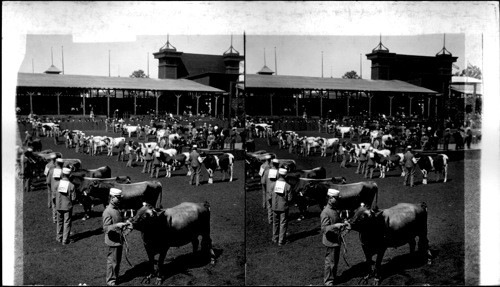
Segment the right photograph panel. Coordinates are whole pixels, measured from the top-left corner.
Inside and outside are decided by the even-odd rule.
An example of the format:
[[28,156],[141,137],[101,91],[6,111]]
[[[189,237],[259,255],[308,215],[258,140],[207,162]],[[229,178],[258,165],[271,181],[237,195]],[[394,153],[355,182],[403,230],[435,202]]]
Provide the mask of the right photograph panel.
[[[479,176],[481,141],[482,80],[481,35],[467,36],[463,34],[431,34],[408,36],[317,36],[247,35],[245,54],[245,102],[247,137],[246,144],[246,285],[350,285],[367,284],[402,285],[449,285],[478,284],[477,256],[479,248],[477,234],[479,222]],[[479,47],[477,51],[470,51],[469,47]],[[464,172],[472,177],[464,180]],[[470,195],[464,196],[464,186]]]

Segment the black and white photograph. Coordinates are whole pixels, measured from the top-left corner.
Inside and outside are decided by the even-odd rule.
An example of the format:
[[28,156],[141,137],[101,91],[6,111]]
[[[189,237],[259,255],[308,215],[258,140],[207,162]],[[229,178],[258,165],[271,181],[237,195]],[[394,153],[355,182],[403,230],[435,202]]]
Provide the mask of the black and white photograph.
[[2,3],[2,285],[174,285],[271,286],[282,285],[500,285],[500,215],[498,211],[500,155],[499,78],[499,6],[497,2],[302,2],[282,1],[62,2],[8,1]]

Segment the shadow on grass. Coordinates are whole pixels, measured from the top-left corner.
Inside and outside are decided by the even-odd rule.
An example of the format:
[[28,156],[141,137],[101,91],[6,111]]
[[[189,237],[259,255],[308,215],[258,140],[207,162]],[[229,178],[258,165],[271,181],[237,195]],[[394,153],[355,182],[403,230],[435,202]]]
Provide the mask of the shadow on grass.
[[103,229],[100,227],[93,230],[91,230],[75,234],[70,238],[75,242],[76,242],[80,240],[94,236],[103,234]]
[[[163,281],[178,274],[190,275],[189,270],[199,268],[210,264],[211,260],[205,253],[199,252],[181,255],[175,258],[166,264],[162,263],[162,273]],[[119,279],[120,283],[129,282],[138,277],[144,277],[142,279],[151,273],[150,266],[148,261],[144,261],[127,270]],[[222,255],[223,251],[222,249],[213,249],[216,260]],[[166,261],[168,261],[168,253],[167,257]]]

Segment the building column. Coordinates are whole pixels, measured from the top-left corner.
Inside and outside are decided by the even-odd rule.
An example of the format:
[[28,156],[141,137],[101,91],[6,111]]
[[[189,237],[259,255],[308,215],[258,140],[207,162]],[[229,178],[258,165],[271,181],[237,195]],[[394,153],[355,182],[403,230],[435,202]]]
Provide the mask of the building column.
[[438,98],[435,94],[435,103],[434,116],[437,117],[438,113]]
[[36,93],[32,92],[28,92],[28,94],[30,98],[30,113],[33,114],[33,109],[32,96]]
[[393,100],[394,96],[389,96],[390,104],[389,116],[393,117],[392,116],[392,112]]
[[218,111],[218,100],[219,96],[217,94],[215,97],[214,95],[215,101],[215,117],[217,117],[218,113],[217,115]]
[[181,94],[177,94],[175,95],[177,99],[177,116],[179,116],[179,105],[180,97],[183,95]]
[[[373,96],[371,92],[370,92],[368,96],[369,100],[369,117],[371,117],[372,105],[372,100]],[[392,103],[392,98],[391,100],[391,105]]]
[[86,112],[86,104],[85,97],[86,99],[86,94],[84,91],[83,96],[83,116],[85,116]]
[[427,117],[430,118],[431,103],[431,98],[429,95],[428,100],[428,106],[427,113]]
[[109,119],[110,115],[110,91],[109,88],[106,92],[107,96],[107,116]]
[[197,92],[195,96],[196,98],[196,114],[198,117],[199,113],[199,101],[201,97],[201,94],[200,96]]
[[57,113],[59,117],[60,114],[60,97],[61,93],[59,91],[57,94],[56,92],[57,100]]
[[320,91],[320,118],[323,118],[323,91]]
[[350,91],[347,95],[347,114],[345,115],[349,116],[349,112],[350,98]]
[[136,112],[137,104],[137,93],[135,91],[131,91],[130,93],[129,91],[129,95],[131,92],[134,98],[134,116],[138,115],[137,114]]
[[296,101],[296,115],[298,118],[299,114],[299,96],[298,94],[294,95],[297,97],[295,97]]
[[273,116],[273,95],[275,94],[271,93],[270,96],[270,115]]
[[413,96],[409,96],[409,114],[410,118],[412,114],[412,102]]
[[159,108],[158,110],[159,106],[158,108],[159,97],[160,97],[159,93],[156,92],[158,91],[154,91],[155,100],[156,102],[155,101],[156,106],[156,110],[155,115],[158,116]]

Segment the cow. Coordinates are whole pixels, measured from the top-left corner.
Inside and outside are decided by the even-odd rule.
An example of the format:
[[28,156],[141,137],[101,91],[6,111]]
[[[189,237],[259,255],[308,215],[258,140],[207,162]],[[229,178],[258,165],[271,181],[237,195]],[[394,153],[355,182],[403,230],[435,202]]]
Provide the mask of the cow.
[[403,176],[405,175],[404,162],[404,154],[402,153],[397,153],[395,154],[390,156],[389,158],[388,169],[397,166],[401,168],[401,176]]
[[264,138],[268,136],[268,132],[271,132],[272,128],[272,126],[268,124],[264,123],[257,123],[259,124],[255,124],[255,129],[256,133],[260,138]]
[[108,142],[103,140],[107,137],[103,136],[92,136],[91,135],[89,144],[93,146],[92,151],[93,151],[91,155],[93,156],[97,154],[97,150],[98,148],[100,149],[100,153],[102,153],[105,146],[107,149],[108,143]]
[[[354,230],[359,232],[362,247],[366,260],[370,267],[370,273],[360,280],[366,282],[369,278],[374,277],[374,285],[378,285],[380,281],[380,274],[381,264],[385,251],[390,247],[396,248],[408,244],[410,245],[410,253],[413,254],[415,250],[415,238],[419,236],[418,245],[418,250],[421,255],[427,259],[427,264],[431,264],[432,255],[429,250],[428,246],[427,229],[427,206],[424,202],[419,205],[407,203],[400,203],[394,206],[384,210],[371,209],[366,206],[360,206],[356,211],[353,217],[347,221],[346,226],[347,230]],[[377,255],[376,262],[374,266],[372,259],[373,255]]]
[[144,157],[146,153],[148,148],[154,149],[157,145],[158,147],[158,143],[154,142],[150,142],[146,143],[139,142],[139,150],[137,151],[137,155],[136,162],[140,160],[140,162],[144,162]]
[[206,154],[205,152],[201,152],[200,156],[209,176],[208,183],[211,184],[213,183],[213,174],[215,170],[220,170],[222,173],[222,181],[226,180],[225,179],[225,174],[229,172],[230,176],[230,183],[233,179],[233,175],[234,155],[230,153],[224,153],[221,155]]
[[417,160],[417,164],[421,171],[423,175],[423,179],[422,183],[427,185],[427,176],[429,171],[434,171],[437,177],[436,182],[440,181],[440,176],[442,173],[444,178],[443,182],[447,182],[447,177],[448,163],[449,157],[445,154],[438,154],[433,156],[429,155],[422,155],[417,153],[414,158]]
[[303,144],[303,155],[305,156],[309,156],[311,152],[311,149],[314,148],[316,152],[317,150],[317,149],[322,147],[326,140],[326,139],[319,137],[305,137],[302,142]]
[[326,139],[323,139],[323,144],[321,147],[321,156],[326,157],[326,153],[327,149],[331,149],[333,147],[334,143],[338,143],[340,142],[339,138],[330,138]]
[[350,133],[352,129],[352,127],[344,126],[338,126],[336,127],[337,133],[338,131],[341,135],[341,138],[344,138],[344,136],[346,133]]
[[48,149],[49,150],[45,150],[38,152],[37,152],[32,153],[42,158],[48,163],[51,159],[51,154],[56,154],[57,159],[58,158],[62,158],[62,153],[58,152],[53,152],[52,150]]
[[42,151],[42,143],[40,139],[37,138],[28,143],[28,146],[32,148],[33,150],[33,152],[38,152]]
[[122,128],[122,134],[124,133],[128,134],[129,139],[133,133],[136,133],[138,138],[139,136],[139,132],[141,127],[140,125],[134,126],[124,124]]
[[[380,173],[379,177],[381,178],[385,178],[385,174],[389,167],[390,159],[390,152],[391,151],[387,150],[380,151],[376,149],[374,149],[374,159],[376,167],[378,167],[380,171]],[[385,152],[382,151],[389,151],[389,153]]]
[[295,160],[291,159],[278,159],[279,163],[279,168],[283,168],[287,169],[288,172],[295,171],[296,169],[296,164]]
[[382,131],[378,130],[372,130],[370,133],[370,142],[373,144],[375,140],[375,139],[380,138],[384,135],[383,134]]
[[84,172],[77,171],[70,174],[70,181],[74,184],[77,196],[77,200],[83,207],[85,215],[81,220],[85,220],[89,218],[92,210],[92,206],[102,204],[105,206],[108,204],[109,195],[109,191],[102,193],[89,193],[89,188],[91,185],[95,185],[99,183],[119,183],[126,184],[131,183],[130,177],[126,176],[120,176],[113,178],[100,178],[86,177]]
[[162,138],[166,135],[167,131],[166,129],[160,129],[156,131],[157,142],[160,142],[161,138]]
[[108,156],[113,156],[113,148],[119,146],[117,145],[121,142],[125,142],[125,137],[118,137],[114,138],[110,137],[106,137],[102,140],[105,142],[106,142],[108,151]]
[[108,166],[104,166],[96,169],[79,169],[72,172],[72,174],[77,174],[80,176],[94,178],[110,178],[111,176],[111,168]]
[[55,135],[53,134],[59,135],[59,131],[60,129],[59,124],[53,123],[54,122],[49,122],[47,123],[41,123],[42,129],[42,133],[44,136],[48,136],[52,137]]
[[376,183],[372,181],[368,181],[346,184],[345,178],[337,178],[335,177],[330,179],[305,179],[301,178],[299,183],[296,186],[293,191],[296,199],[295,200],[299,208],[301,215],[298,219],[303,219],[308,207],[318,204],[321,210],[325,206],[328,200],[327,194],[329,189],[339,190],[340,192],[337,202],[337,207],[341,212],[342,218],[349,218],[359,206],[362,202],[368,206],[376,206],[378,201],[378,187]]
[[285,179],[291,186],[295,186],[299,181],[302,178],[318,179],[322,179],[326,178],[326,169],[323,167],[318,167],[308,170],[296,170],[288,172],[285,178]]
[[[132,218],[127,220],[126,228],[140,231],[143,242],[149,261],[150,274],[144,278],[145,282],[149,285],[151,278],[156,277],[156,282],[159,286],[163,281],[163,276],[162,267],[168,251],[172,247],[180,247],[185,245],[191,243],[193,248],[193,253],[198,252],[199,240],[199,236],[201,236],[201,250],[203,255],[210,257],[211,263],[215,264],[215,254],[212,248],[212,241],[210,235],[210,206],[208,202],[200,203],[184,202],[171,208],[163,209],[154,208],[150,204],[146,204],[138,210],[137,214]],[[157,253],[159,257],[155,265],[155,257]]]
[[86,195],[92,198],[97,198],[105,205],[107,205],[110,188],[117,188],[122,190],[121,209],[124,210],[130,210],[132,213],[138,210],[142,207],[144,202],[152,205],[161,208],[162,196],[162,186],[160,182],[156,181],[147,181],[132,183],[120,183],[113,181],[108,182],[100,180],[96,180],[89,184]]
[[189,152],[184,152],[174,156],[173,169],[173,170],[180,169],[183,167],[181,166],[185,166],[187,170],[187,176],[190,176],[192,172],[192,171],[189,160],[190,154]]
[[263,151],[265,153],[259,153],[262,151],[257,151],[259,152],[251,153],[246,153],[245,158],[245,167],[248,177],[249,175],[253,179],[256,173],[260,170],[260,166],[265,162],[265,158],[267,155],[271,156],[271,160],[272,159],[276,158],[276,154],[272,153],[267,153]]
[[174,165],[175,159],[176,154],[177,156],[177,150],[173,149],[160,149],[154,152],[158,153],[158,155],[157,156],[162,164],[163,168],[164,166],[166,170],[166,176],[164,176],[168,178],[171,177],[171,172]]

